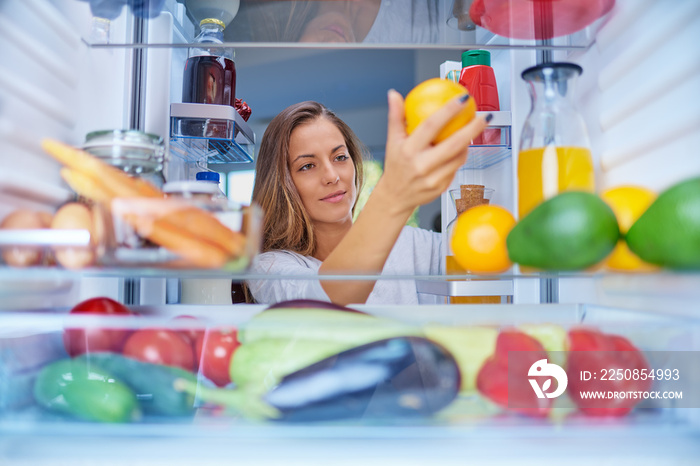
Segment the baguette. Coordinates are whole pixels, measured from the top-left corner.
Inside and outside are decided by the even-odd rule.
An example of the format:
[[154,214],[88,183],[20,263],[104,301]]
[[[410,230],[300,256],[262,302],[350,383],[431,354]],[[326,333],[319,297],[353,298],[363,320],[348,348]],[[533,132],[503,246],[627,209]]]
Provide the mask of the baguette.
[[177,254],[195,266],[206,268],[220,268],[224,266],[229,258],[228,252],[208,242],[193,236],[162,219],[151,219],[135,215],[127,215],[123,218],[134,227],[139,235]]
[[131,198],[136,197],[163,197],[163,192],[145,180],[131,177],[124,172],[103,162],[97,158],[84,151],[55,140],[45,139],[42,143],[42,148],[63,165],[96,180],[103,186],[105,191],[110,193],[115,197]]
[[104,186],[99,183],[98,181],[82,172],[67,168],[60,169],[60,175],[75,192],[84,197],[96,202],[106,204],[110,202],[114,197],[112,193]]

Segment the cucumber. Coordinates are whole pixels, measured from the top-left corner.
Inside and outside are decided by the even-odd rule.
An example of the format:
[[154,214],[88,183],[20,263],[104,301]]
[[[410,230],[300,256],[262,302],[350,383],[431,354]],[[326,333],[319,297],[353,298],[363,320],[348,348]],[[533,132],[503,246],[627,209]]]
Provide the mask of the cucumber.
[[95,366],[110,372],[130,387],[136,394],[140,408],[145,413],[153,415],[176,417],[192,416],[195,412],[194,396],[174,389],[173,384],[176,379],[187,379],[197,384],[197,375],[180,368],[155,364],[144,362],[115,353],[107,352],[97,352],[84,354],[74,359],[83,361],[91,367]]

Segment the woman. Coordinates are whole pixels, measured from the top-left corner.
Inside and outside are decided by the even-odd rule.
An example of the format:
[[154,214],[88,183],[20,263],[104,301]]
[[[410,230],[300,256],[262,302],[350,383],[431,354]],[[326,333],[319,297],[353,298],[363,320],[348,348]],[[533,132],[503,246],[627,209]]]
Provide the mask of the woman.
[[291,1],[269,0],[242,0],[237,15],[224,33],[227,41],[238,42],[298,42],[321,43],[442,43],[443,14],[441,2],[433,0],[333,0]]
[[[466,162],[468,145],[487,125],[486,119],[477,118],[437,145],[430,143],[440,130],[467,103],[468,94],[449,102],[424,122],[408,137],[405,130],[403,97],[392,89],[388,94],[388,130],[385,157],[385,170],[355,222],[352,222],[353,210],[362,182],[362,157],[365,150],[349,127],[329,110],[316,102],[305,102],[288,107],[271,121],[263,137],[256,164],[256,178],[252,198],[264,211],[262,254],[255,261],[252,273],[277,274],[289,277],[331,274],[363,274],[408,275],[439,274],[442,270],[442,247],[440,234],[404,226],[415,207],[432,201],[448,188],[457,170]],[[299,298],[329,300],[336,303],[410,304],[437,302],[429,297],[418,296],[414,281],[389,279],[376,281],[348,280],[287,279],[248,281],[248,288],[257,302],[270,303]]]

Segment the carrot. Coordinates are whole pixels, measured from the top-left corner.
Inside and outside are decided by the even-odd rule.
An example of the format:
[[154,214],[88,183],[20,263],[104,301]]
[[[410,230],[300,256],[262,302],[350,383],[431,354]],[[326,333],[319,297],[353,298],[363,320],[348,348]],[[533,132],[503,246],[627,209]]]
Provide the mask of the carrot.
[[139,235],[179,255],[197,267],[212,268],[219,268],[227,263],[229,256],[226,251],[208,242],[189,234],[161,219],[154,220],[144,217],[133,215],[125,215],[124,219],[134,227]]

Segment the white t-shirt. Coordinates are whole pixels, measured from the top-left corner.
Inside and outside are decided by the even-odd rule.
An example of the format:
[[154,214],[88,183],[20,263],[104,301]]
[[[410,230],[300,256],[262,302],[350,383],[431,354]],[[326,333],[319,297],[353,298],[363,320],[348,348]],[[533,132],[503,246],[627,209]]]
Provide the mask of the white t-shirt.
[[439,43],[441,35],[442,18],[441,4],[440,0],[381,0],[380,7],[372,27],[363,41],[365,43]]
[[[443,259],[442,234],[407,226],[404,227],[386,261],[382,275],[436,275],[444,272]],[[315,299],[325,301],[331,301],[317,279],[248,280],[247,284],[256,301],[262,304],[270,304],[293,299]],[[267,252],[259,255],[253,263],[251,273],[292,276],[318,276],[318,270],[322,262],[315,258],[284,250]],[[417,294],[415,280],[378,279],[367,300],[366,304],[443,304],[443,298],[435,295]]]

